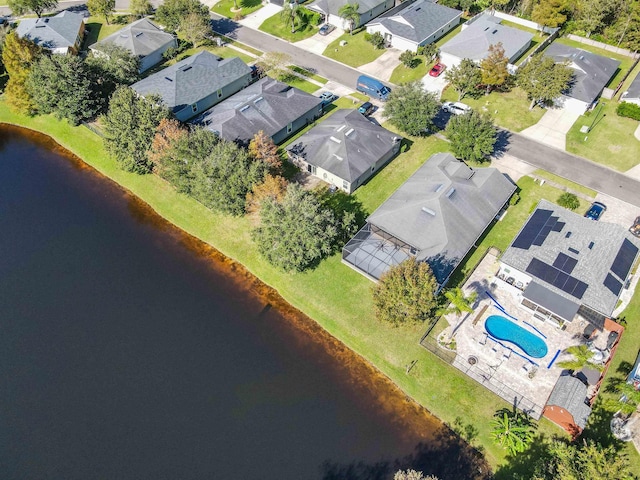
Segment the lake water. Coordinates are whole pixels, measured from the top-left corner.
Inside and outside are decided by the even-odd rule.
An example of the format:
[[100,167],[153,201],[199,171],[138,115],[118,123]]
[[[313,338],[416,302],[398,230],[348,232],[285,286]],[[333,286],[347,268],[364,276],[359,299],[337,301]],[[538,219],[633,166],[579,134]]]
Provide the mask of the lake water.
[[389,382],[239,266],[158,218],[147,206],[60,149],[45,137],[12,127],[0,126],[0,465],[1,479],[278,479],[388,479],[397,468],[413,467],[446,479],[485,478],[484,461],[426,411],[406,399]]

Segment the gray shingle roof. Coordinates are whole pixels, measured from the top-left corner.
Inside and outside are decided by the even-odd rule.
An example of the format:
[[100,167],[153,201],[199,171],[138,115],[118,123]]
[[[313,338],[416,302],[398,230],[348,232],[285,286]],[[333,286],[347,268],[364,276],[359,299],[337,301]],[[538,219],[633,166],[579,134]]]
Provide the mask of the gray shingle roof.
[[440,48],[441,52],[447,53],[462,59],[467,58],[478,62],[487,56],[490,46],[501,43],[505,51],[505,56],[510,59],[522,48],[530,42],[533,37],[532,33],[499,24],[500,19],[485,14],[463,30]]
[[16,32],[19,37],[24,37],[28,38],[35,43],[50,50],[56,49],[74,47],[83,19],[82,15],[67,11],[63,11],[53,17],[39,18],[34,19],[30,18],[22,20],[17,27]]
[[577,378],[569,375],[564,375],[559,377],[557,382],[547,402],[547,405],[560,407],[568,411],[573,417],[575,424],[581,428],[585,428],[589,416],[591,412],[591,408],[585,403],[587,391],[587,386]]
[[250,73],[250,68],[238,57],[223,59],[206,51],[202,51],[160,71],[130,86],[140,95],[157,94],[161,96],[165,105],[175,111],[182,109],[186,105],[193,104]]
[[461,11],[434,3],[430,0],[418,0],[416,3],[410,4],[395,14],[382,17],[378,21],[372,22],[368,25],[375,25],[380,24],[388,30],[394,35],[418,43],[420,43],[456,18],[462,15]]
[[[536,259],[549,265],[553,265],[560,252],[578,261],[569,275],[589,285],[580,299],[539,278],[535,281],[547,289],[569,300],[585,305],[606,316],[610,316],[616,306],[619,294],[615,294],[603,284],[608,275],[622,245],[625,240],[640,248],[640,241],[634,237],[622,226],[601,221],[594,221],[565,209],[545,200],[541,200],[536,210],[552,211],[551,215],[558,218],[558,231],[550,231],[542,245],[531,245],[528,249],[515,247],[513,242],[500,259],[503,263],[525,273],[532,260]],[[532,219],[535,211],[525,224],[523,230]],[[618,280],[624,284],[626,277]]]
[[309,7],[313,6],[316,9],[328,14],[338,15],[341,7],[349,3],[358,3],[359,7],[358,13],[364,13],[372,9],[381,4],[385,3],[386,0],[357,0],[357,2],[353,0],[316,0],[308,5]]
[[270,137],[311,110],[319,107],[322,103],[321,99],[303,91],[265,76],[253,84],[208,110],[192,122],[204,125],[207,129],[218,132],[220,136],[228,140],[247,142],[260,130],[264,131]]
[[100,51],[102,46],[106,44],[114,44],[125,48],[131,52],[134,56],[140,57],[144,57],[160,49],[166,45],[175,41],[174,36],[164,31],[147,19],[143,18],[128,25],[91,46],[91,49]]
[[287,151],[293,150],[297,155],[303,157],[307,163],[317,166],[351,183],[357,179],[391,151],[396,143],[401,137],[370,121],[356,110],[343,109],[336,112],[311,129],[287,147]]
[[627,98],[632,99],[640,99],[640,72],[636,77],[630,85],[625,94],[623,100]]
[[586,102],[590,104],[596,100],[605,86],[615,74],[621,62],[614,59],[595,54],[582,49],[567,46],[554,41],[544,52],[544,55],[553,58],[557,63],[568,61],[571,67],[574,71],[574,78],[573,83],[567,96]]
[[419,250],[416,258],[429,261],[440,284],[444,282],[498,213],[517,187],[495,168],[470,168],[447,153],[440,153],[432,156],[369,217],[366,221]]

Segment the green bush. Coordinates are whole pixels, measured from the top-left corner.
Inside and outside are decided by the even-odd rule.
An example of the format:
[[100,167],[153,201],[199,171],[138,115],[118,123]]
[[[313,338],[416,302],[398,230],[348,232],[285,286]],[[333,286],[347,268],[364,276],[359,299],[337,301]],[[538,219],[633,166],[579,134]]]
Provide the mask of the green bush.
[[520,200],[520,196],[519,193],[515,192],[511,197],[509,201],[509,205],[512,206],[516,205]]
[[622,102],[617,107],[616,111],[619,116],[631,118],[640,121],[640,106],[630,103],[626,102]]
[[383,49],[385,44],[385,41],[383,35],[378,32],[372,33],[374,34],[369,34],[367,31],[364,35],[365,42],[366,41],[370,43],[377,49]]
[[567,192],[565,192],[558,197],[557,201],[558,205],[573,211],[580,207],[580,203],[578,197],[574,194]]

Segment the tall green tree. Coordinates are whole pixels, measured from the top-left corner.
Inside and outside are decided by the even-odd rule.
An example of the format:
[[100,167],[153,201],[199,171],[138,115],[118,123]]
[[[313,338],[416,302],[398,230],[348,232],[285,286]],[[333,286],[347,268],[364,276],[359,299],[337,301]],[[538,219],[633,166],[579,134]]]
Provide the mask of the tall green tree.
[[438,480],[438,478],[434,476],[428,475],[430,476],[425,476],[422,472],[411,469],[407,469],[406,471],[402,470],[397,471],[394,475],[393,480]]
[[131,0],[129,6],[130,11],[132,15],[138,18],[141,18],[152,13],[153,11],[153,7],[149,0]]
[[507,67],[510,60],[506,56],[501,42],[495,45],[490,45],[487,57],[482,60],[480,64],[480,68],[482,84],[486,85],[486,93],[490,93],[492,89],[499,88],[506,84],[510,77]]
[[91,119],[98,111],[97,101],[93,98],[90,76],[87,67],[79,57],[68,55],[42,55],[32,67],[27,82],[27,89],[39,113],[48,114],[53,114],[59,118],[67,119],[72,125],[78,125],[81,121]]
[[436,304],[435,294],[437,287],[437,282],[429,265],[425,262],[419,261],[412,257],[389,269],[380,277],[379,281],[373,288],[373,297],[374,309],[377,319],[398,326],[404,324],[411,324],[422,323],[432,318]]
[[557,365],[566,369],[576,371],[586,368],[601,371],[605,368],[603,365],[592,362],[594,354],[587,345],[581,344],[583,345],[575,345],[567,348],[566,353],[570,354],[573,358],[569,360],[558,362]]
[[609,397],[605,402],[606,407],[614,411],[620,411],[623,415],[628,416],[636,412],[640,403],[640,390],[637,390],[633,384],[627,382],[626,378],[617,378],[609,385],[607,387],[607,391],[614,394],[613,398]]
[[497,130],[490,117],[481,114],[475,111],[472,111],[463,115],[453,116],[449,121],[445,129],[445,133],[450,142],[450,146],[452,151],[457,158],[467,161],[480,162],[485,162],[493,152],[497,138]]
[[11,11],[14,16],[21,16],[27,13],[32,12],[36,14],[39,19],[45,11],[55,9],[58,4],[57,0],[8,0],[7,3]]
[[196,47],[208,37],[212,33],[211,24],[209,18],[205,18],[201,15],[199,13],[191,12],[182,19],[180,23],[180,30],[185,39],[195,47]]
[[458,93],[458,101],[462,100],[466,95],[477,90],[482,81],[482,77],[480,69],[476,63],[469,59],[463,59],[458,66],[451,67],[445,71],[445,78]]
[[160,121],[164,118],[168,118],[169,112],[161,103],[159,98],[147,98],[139,96],[130,88],[122,86],[117,88],[110,100],[108,112],[103,118],[104,132],[104,142],[107,152],[118,161],[119,165],[123,170],[141,174],[149,173],[152,168],[152,163],[149,159],[147,153],[150,147]]
[[115,0],[87,0],[87,6],[91,15],[96,16],[103,16],[108,26],[110,24],[109,20],[115,11]]
[[[474,311],[473,306],[477,299],[478,295],[476,291],[471,292],[467,297],[461,287],[456,287],[447,291],[443,294],[449,303],[446,307],[439,310],[437,315],[446,315],[453,314],[459,318],[465,313],[471,313]],[[453,336],[461,324],[460,321],[453,330],[452,328],[451,336]]]
[[437,114],[440,108],[440,104],[435,93],[426,91],[423,87],[420,81],[409,82],[394,89],[391,93],[384,109],[383,115],[388,118],[391,124],[410,135],[416,136],[422,134],[427,130],[433,128],[433,120]]
[[518,69],[516,80],[517,85],[521,87],[528,95],[531,100],[529,109],[532,110],[536,103],[549,103],[560,96],[567,88],[573,76],[573,72],[569,67],[564,64],[556,64],[553,59],[540,53],[535,55],[522,67]]
[[620,13],[622,0],[579,0],[576,5],[575,18],[579,27],[585,30],[588,39],[593,32],[600,31],[609,21],[614,19]]
[[133,55],[129,50],[121,46],[111,43],[107,43],[101,46],[101,53],[93,54],[86,58],[85,63],[91,78],[91,83],[95,98],[101,112],[105,111],[108,106],[109,99],[118,86],[123,85],[129,85],[136,82],[139,78],[140,61],[138,57]]
[[334,215],[331,209],[323,207],[317,197],[311,192],[304,189],[298,184],[290,184],[283,199],[279,201],[269,197],[263,201],[260,208],[260,225],[253,232],[253,237],[257,244],[260,254],[272,264],[286,271],[302,271],[317,264],[320,260],[329,255],[333,250],[337,232]]
[[534,7],[531,16],[532,20],[544,27],[554,28],[563,25],[567,19],[567,14],[569,6],[567,0],[540,0]]
[[524,451],[529,445],[533,439],[534,431],[532,424],[526,415],[522,414],[516,410],[511,411],[507,409],[502,409],[496,413],[491,423],[492,427],[491,436],[495,442],[508,452],[512,456]]
[[359,3],[347,3],[341,7],[338,11],[339,17],[348,22],[349,26],[350,34],[353,34],[353,30],[360,24]]
[[295,33],[296,27],[296,23],[299,23],[303,16],[303,12],[298,3],[297,2],[289,3],[285,2],[285,6],[283,8],[280,13],[280,17],[282,21],[286,27],[291,27],[291,33]]
[[198,0],[166,0],[157,8],[154,19],[169,29],[174,31],[179,29],[183,18],[187,17],[190,13],[194,13],[203,18],[203,20],[209,21],[210,17],[208,8]]
[[4,93],[7,103],[12,109],[22,113],[32,114],[35,110],[35,105],[27,88],[26,83],[32,66],[42,54],[42,49],[28,39],[19,37],[14,30],[5,36],[2,52],[2,56],[4,67],[9,77]]

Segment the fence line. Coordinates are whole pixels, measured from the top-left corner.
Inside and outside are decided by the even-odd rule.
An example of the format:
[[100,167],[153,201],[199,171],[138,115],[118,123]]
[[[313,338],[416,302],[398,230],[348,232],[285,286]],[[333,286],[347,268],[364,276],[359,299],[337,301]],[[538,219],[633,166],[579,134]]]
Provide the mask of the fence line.
[[583,44],[592,46],[608,51],[633,58],[635,59],[640,57],[640,56],[637,52],[633,52],[627,49],[617,47],[593,40],[582,37],[572,34],[568,34],[567,38]]

